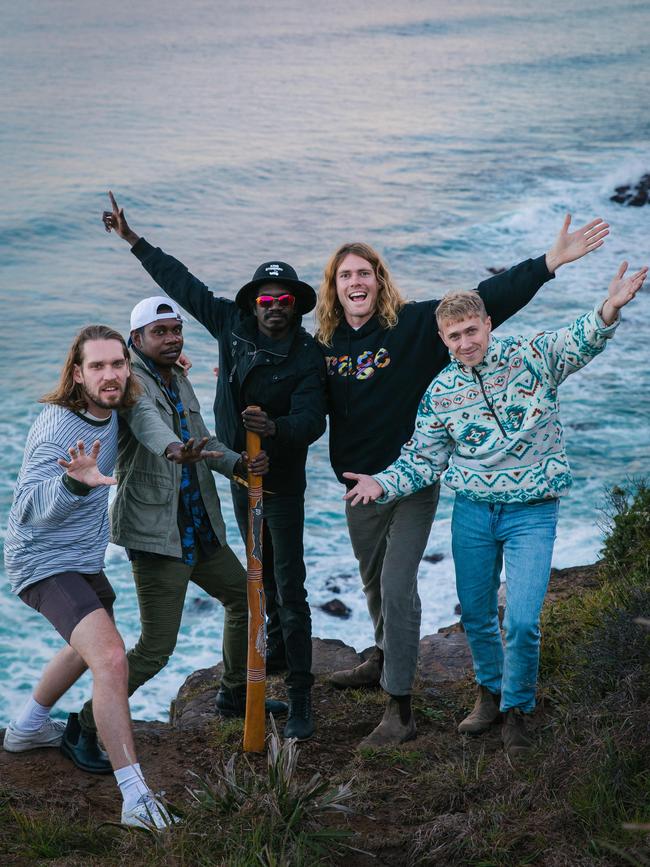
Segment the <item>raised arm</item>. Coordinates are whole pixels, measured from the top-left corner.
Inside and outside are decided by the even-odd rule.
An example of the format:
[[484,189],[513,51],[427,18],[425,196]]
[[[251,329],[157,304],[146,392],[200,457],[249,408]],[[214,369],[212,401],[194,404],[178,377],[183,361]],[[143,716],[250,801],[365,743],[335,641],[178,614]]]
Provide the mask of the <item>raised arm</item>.
[[629,277],[625,277],[628,262],[623,262],[609,286],[607,298],[592,311],[581,316],[566,328],[537,335],[532,341],[535,348],[543,357],[552,379],[556,385],[562,382],[568,376],[585,366],[605,348],[607,339],[612,337],[620,321],[619,311],[633,299],[643,284],[648,271],[647,265]]
[[102,219],[107,232],[113,231],[131,246],[131,251],[158,285],[215,336],[219,337],[224,328],[228,327],[237,310],[233,301],[216,298],[204,283],[189,272],[185,265],[173,257],[154,247],[130,228],[125,217],[123,209],[119,207],[112,192],[108,192],[112,209],[103,212]]
[[571,216],[566,215],[561,229],[551,249],[546,254],[535,259],[525,260],[502,274],[497,275],[484,281],[477,287],[495,328],[529,303],[543,284],[554,277],[557,269],[563,265],[576,260],[599,248],[609,232],[609,226],[600,218],[596,218],[573,232],[569,232]]

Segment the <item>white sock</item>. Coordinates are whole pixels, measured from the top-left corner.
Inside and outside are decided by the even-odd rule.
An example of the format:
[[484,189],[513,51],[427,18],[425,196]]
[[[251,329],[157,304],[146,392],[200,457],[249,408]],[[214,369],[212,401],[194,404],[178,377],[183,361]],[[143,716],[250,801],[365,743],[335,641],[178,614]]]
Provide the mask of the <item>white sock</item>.
[[122,795],[125,809],[130,810],[136,805],[140,797],[150,791],[145,781],[140,768],[140,763],[132,764],[114,771],[114,775]]
[[14,723],[17,728],[23,731],[37,731],[43,726],[44,722],[48,719],[51,707],[46,707],[40,704],[31,696],[27,701]]

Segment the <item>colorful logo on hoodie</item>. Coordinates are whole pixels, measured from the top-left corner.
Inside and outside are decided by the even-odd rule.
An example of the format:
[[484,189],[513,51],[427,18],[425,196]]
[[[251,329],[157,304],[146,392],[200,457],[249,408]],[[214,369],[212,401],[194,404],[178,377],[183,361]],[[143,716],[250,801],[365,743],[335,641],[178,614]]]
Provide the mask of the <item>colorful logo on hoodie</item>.
[[385,368],[392,362],[386,348],[380,348],[376,352],[364,351],[355,358],[349,355],[333,356],[326,356],[326,362],[328,375],[339,375],[343,377],[352,377],[360,381],[367,380],[374,375],[376,370]]

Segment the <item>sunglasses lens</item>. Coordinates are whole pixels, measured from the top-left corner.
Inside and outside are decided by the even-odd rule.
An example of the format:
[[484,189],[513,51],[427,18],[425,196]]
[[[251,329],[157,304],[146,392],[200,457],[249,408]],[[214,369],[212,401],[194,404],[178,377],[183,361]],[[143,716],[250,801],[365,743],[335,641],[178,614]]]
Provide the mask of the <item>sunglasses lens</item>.
[[256,298],[257,305],[265,309],[273,306],[274,302],[277,302],[280,307],[290,307],[294,305],[295,301],[295,296],[287,293],[276,298],[276,297],[268,295],[261,295]]

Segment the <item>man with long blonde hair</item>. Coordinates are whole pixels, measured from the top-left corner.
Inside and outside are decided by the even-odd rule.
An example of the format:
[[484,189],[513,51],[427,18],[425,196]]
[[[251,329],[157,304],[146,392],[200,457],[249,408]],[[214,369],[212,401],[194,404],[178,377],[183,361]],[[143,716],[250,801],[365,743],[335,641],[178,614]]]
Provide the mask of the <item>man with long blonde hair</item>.
[[[30,429],[11,509],[5,545],[5,562],[13,593],[47,619],[67,643],[47,665],[30,699],[5,731],[3,746],[9,753],[58,746],[80,767],[80,750],[95,772],[113,771],[123,798],[122,824],[163,828],[173,820],[145,783],[136,757],[127,694],[127,664],[124,645],[113,621],[114,592],[103,571],[105,551],[109,540],[108,495],[117,454],[118,408],[133,406],[140,391],[131,374],[127,347],[121,335],[105,325],[91,325],[79,332],[68,354],[57,388],[41,399],[46,405]],[[98,729],[111,763],[96,742],[81,744],[71,726],[50,718],[50,709],[89,667],[93,676],[93,697]]]
[[[396,287],[381,256],[367,244],[353,243],[341,246],[327,262],[316,308],[317,332],[326,360],[330,437],[330,459],[338,480],[352,486],[343,473],[352,468],[359,474],[373,475],[392,463],[412,433],[419,403],[432,378],[449,362],[448,351],[438,335],[435,314],[438,300],[407,303]],[[347,523],[375,633],[375,648],[361,666],[332,674],[331,683],[341,688],[381,685],[389,696],[383,720],[359,745],[372,747],[395,744],[414,738],[416,730],[411,707],[411,694],[417,666],[421,612],[416,573],[427,543],[438,500],[439,483],[426,485],[408,496],[384,504],[366,503],[353,509],[346,503]],[[609,228],[600,218],[571,233],[568,214],[552,249],[544,256],[527,260],[477,286],[495,327],[526,305],[561,265],[575,260],[600,247]]]
[[[506,753],[512,760],[526,756],[533,744],[525,723],[535,707],[540,644],[540,615],[549,578],[560,499],[572,483],[559,410],[558,389],[564,380],[600,355],[620,323],[620,311],[636,296],[646,278],[648,266],[626,277],[627,263],[623,262],[610,284],[606,299],[564,328],[527,337],[496,338],[481,298],[474,292],[451,292],[442,299],[436,311],[439,335],[449,351],[450,362],[433,380],[421,401],[413,431],[396,461],[374,476],[349,472],[344,477],[357,484],[345,495],[351,505],[391,502],[431,485],[441,477],[455,493],[451,531],[457,590],[462,609],[462,621],[472,654],[478,691],[473,711],[457,726],[460,733],[477,735],[488,730],[503,715],[501,734]],[[506,567],[507,593],[503,643],[498,616],[498,595],[502,565]]]

